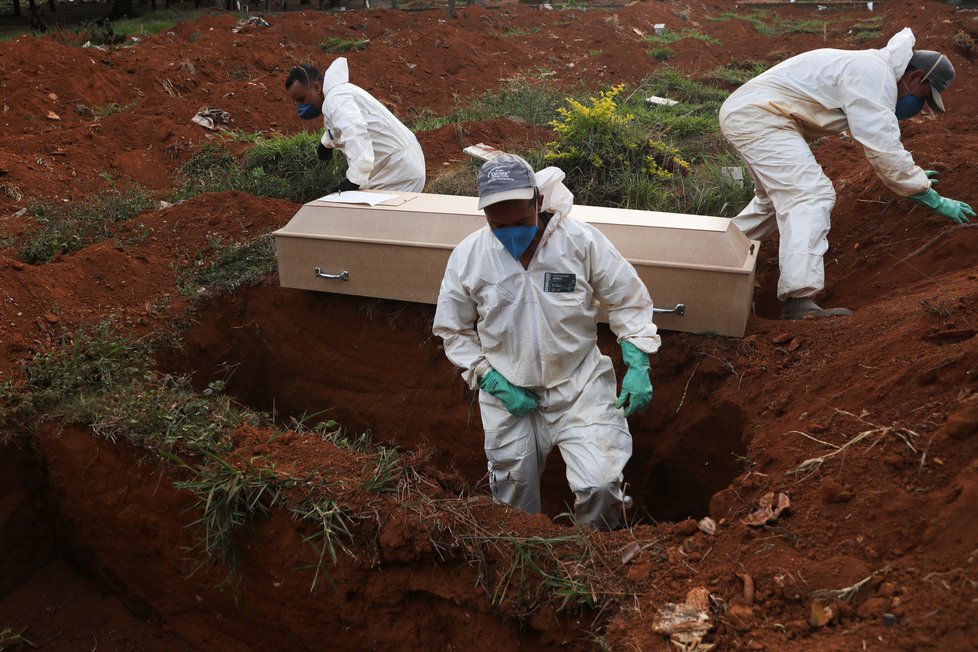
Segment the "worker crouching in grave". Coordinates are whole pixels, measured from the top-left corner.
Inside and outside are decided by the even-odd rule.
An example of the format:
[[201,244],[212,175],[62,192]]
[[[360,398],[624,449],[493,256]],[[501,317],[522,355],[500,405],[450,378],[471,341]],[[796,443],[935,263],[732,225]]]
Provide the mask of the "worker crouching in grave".
[[322,116],[326,128],[316,152],[320,160],[329,161],[335,149],[340,149],[348,162],[347,178],[338,186],[340,191],[363,189],[420,192],[425,185],[425,164],[423,152],[416,136],[380,102],[364,90],[349,82],[348,60],[340,56],[333,61],[322,77],[315,66],[304,64],[290,70],[285,83],[287,92],[295,102],[299,118],[310,120]]
[[763,239],[777,229],[780,235],[778,299],[785,302],[781,318],[790,319],[852,314],[844,308],[822,309],[812,298],[825,287],[823,259],[836,193],[805,141],[847,130],[863,147],[868,160],[885,185],[897,195],[906,196],[961,225],[976,214],[967,203],[941,197],[932,187],[938,172],[921,170],[901,144],[899,121],[911,118],[927,104],[936,112],[945,112],[941,96],[955,76],[951,62],[938,52],[912,49],[915,41],[912,31],[905,27],[883,49],[854,51],[820,49],[789,58],[740,87],[723,103],[719,116],[722,132],[741,157],[755,182],[755,198],[733,221],[751,239]]
[[[465,238],[452,252],[441,286],[432,332],[443,339],[445,351],[471,389],[478,387],[491,491],[496,500],[533,514],[541,510],[540,479],[547,456],[556,445],[566,463],[568,484],[575,495],[574,511],[578,522],[597,528],[616,528],[631,499],[623,494],[623,468],[631,455],[632,443],[626,418],[652,400],[649,355],[660,348],[650,295],[635,270],[595,227],[570,217],[574,195],[561,183],[565,174],[553,166],[537,173],[519,156],[501,154],[483,165],[478,176],[479,208],[484,210],[488,225]],[[615,373],[610,358],[601,354],[597,346],[598,301],[608,308],[609,325],[617,336],[628,369],[617,401]]]

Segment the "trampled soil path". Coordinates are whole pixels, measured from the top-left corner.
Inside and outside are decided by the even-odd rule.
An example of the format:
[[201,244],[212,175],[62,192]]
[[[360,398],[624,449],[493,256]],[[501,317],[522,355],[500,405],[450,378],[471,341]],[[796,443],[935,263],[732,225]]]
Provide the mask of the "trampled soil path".
[[[650,627],[657,609],[702,585],[728,605],[715,636],[721,649],[814,650],[967,650],[978,637],[978,312],[978,227],[958,227],[886,192],[852,141],[834,137],[815,149],[838,193],[827,265],[828,303],[857,310],[852,319],[786,323],[776,320],[776,242],[761,249],[755,314],[742,341],[668,333],[654,363],[655,407],[631,422],[637,451],[626,472],[643,522],[601,541],[625,547],[631,537],[660,542],[613,570],[639,599],[610,615],[602,637],[615,650],[666,650],[668,643]],[[230,111],[235,129],[291,133],[303,128],[281,87],[285,70],[299,61],[329,62],[317,47],[324,36],[371,39],[367,50],[349,54],[353,79],[402,115],[443,112],[516,76],[547,77],[567,86],[639,81],[656,67],[640,38],[658,22],[715,35],[722,47],[680,40],[669,63],[696,77],[723,63],[755,59],[771,62],[814,47],[857,47],[843,26],[878,14],[801,6],[776,10],[790,19],[832,18],[824,34],[759,35],[746,21],[711,21],[731,7],[725,3],[646,2],[593,11],[540,11],[524,5],[464,8],[450,21],[441,11],[297,12],[265,16],[273,26],[232,33],[235,17],[215,14],[112,52],[78,48],[47,36],[0,43],[0,238],[33,228],[29,219],[13,216],[29,198],[80,200],[92,192],[137,183],[161,194],[175,186],[175,169],[212,136],[189,121],[202,105]],[[382,571],[365,562],[336,569],[337,592],[308,597],[308,549],[288,520],[278,517],[259,530],[244,563],[249,598],[240,604],[206,577],[185,578],[186,500],[153,465],[137,465],[138,454],[71,429],[38,433],[29,453],[5,447],[0,465],[0,627],[17,625],[49,649],[104,649],[266,649],[286,641],[298,650],[330,637],[340,649],[383,647],[501,649],[589,648],[588,615],[538,615],[522,628],[504,619],[475,588],[471,569],[446,567],[397,526],[384,530]],[[274,276],[259,287],[199,304],[182,350],[161,354],[161,365],[194,372],[202,386],[237,363],[228,391],[248,405],[295,415],[324,408],[353,431],[370,428],[378,440],[432,451],[424,465],[446,493],[485,496],[480,431],[471,399],[429,333],[430,307],[358,300],[279,289]],[[113,315],[134,333],[162,329],[187,307],[175,285],[180,266],[206,250],[212,235],[242,241],[285,224],[298,207],[292,203],[224,193],[203,196],[118,226],[116,237],[38,267],[17,262],[12,248],[0,252],[0,380],[16,375],[18,362],[73,328]],[[919,46],[949,53],[959,74],[945,97],[949,113],[937,119],[916,118],[904,127],[904,143],[923,167],[941,170],[941,194],[978,203],[972,168],[978,148],[972,42],[978,34],[977,14],[930,1],[877,3],[882,35],[859,47],[875,47],[904,25],[914,27]],[[461,158],[459,146],[487,139],[504,146],[546,136],[510,119],[420,133],[431,177]],[[306,446],[298,438],[262,446],[242,435],[241,452],[346,469],[337,451]],[[834,601],[839,616],[824,628],[810,625],[813,591],[851,587],[868,577],[851,601]],[[767,491],[788,493],[793,509],[772,525],[754,529],[740,522]],[[564,527],[496,508],[482,512],[500,526],[531,535]],[[566,498],[558,459],[546,474],[547,516],[559,514]],[[870,433],[810,474],[790,473],[807,460],[830,453],[861,433]],[[715,537],[695,530],[685,518],[710,515],[720,523]],[[95,120],[91,108],[134,103],[130,109]],[[737,572],[751,575],[757,591],[747,606]],[[603,331],[600,345],[615,356],[613,338]],[[93,617],[86,623],[76,605],[84,601]],[[57,602],[51,586],[68,587]]]

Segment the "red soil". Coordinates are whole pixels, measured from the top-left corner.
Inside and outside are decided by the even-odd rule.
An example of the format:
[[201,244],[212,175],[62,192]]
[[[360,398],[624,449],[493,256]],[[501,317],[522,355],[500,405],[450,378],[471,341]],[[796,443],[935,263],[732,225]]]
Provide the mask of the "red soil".
[[[668,333],[654,362],[654,409],[632,421],[636,453],[626,472],[640,514],[654,517],[629,530],[594,537],[611,550],[634,540],[657,542],[611,570],[638,600],[608,615],[602,636],[612,650],[666,650],[667,642],[650,628],[657,608],[702,585],[730,606],[715,635],[721,649],[876,650],[971,650],[978,635],[978,444],[977,229],[958,227],[887,193],[852,142],[833,137],[814,150],[839,192],[826,268],[830,303],[857,310],[851,319],[784,323],[776,320],[776,242],[762,248],[756,310],[741,341]],[[672,64],[696,77],[723,63],[755,59],[772,61],[819,46],[857,47],[844,26],[870,17],[864,9],[848,14],[798,7],[778,10],[793,19],[833,18],[825,33],[768,39],[742,21],[710,22],[729,5],[655,2],[602,11],[536,11],[523,5],[463,9],[449,22],[441,12],[292,13],[267,17],[273,26],[231,34],[232,16],[211,16],[114,52],[72,48],[48,36],[0,44],[0,237],[32,228],[28,218],[10,217],[31,197],[77,200],[112,183],[172,189],[175,169],[210,136],[188,121],[202,105],[226,109],[239,129],[293,132],[303,127],[281,89],[283,73],[298,61],[327,62],[316,46],[325,35],[371,39],[367,50],[349,55],[353,78],[403,116],[416,112],[446,113],[457,101],[545,67],[563,85],[637,82],[656,67],[639,38],[659,22],[706,32],[724,41],[721,48],[690,39],[675,44]],[[243,598],[216,586],[217,570],[187,578],[191,500],[165,471],[122,443],[113,445],[74,427],[32,433],[28,448],[6,445],[0,458],[0,628],[11,626],[45,649],[240,649],[408,649],[586,649],[593,615],[538,613],[522,630],[487,600],[471,567],[441,561],[392,496],[377,503],[377,541],[356,540],[359,556],[329,568],[335,585],[309,594],[309,566],[316,560],[299,527],[280,512],[251,529],[243,555]],[[560,532],[566,527],[489,504],[480,479],[484,470],[477,409],[430,333],[431,307],[283,290],[273,277],[260,287],[199,303],[181,350],[160,352],[161,366],[194,371],[201,386],[237,365],[227,386],[246,405],[294,416],[323,410],[354,433],[370,428],[377,440],[429,452],[411,457],[439,497],[466,495],[483,522],[527,535]],[[111,315],[136,333],[162,329],[187,308],[175,287],[178,266],[207,250],[209,234],[242,241],[287,223],[297,205],[229,193],[199,197],[119,226],[117,237],[38,267],[16,262],[11,248],[0,254],[0,380],[16,375],[18,363],[60,334]],[[864,46],[878,46],[902,26],[913,26],[920,47],[948,52],[959,74],[945,97],[950,112],[936,120],[915,119],[904,129],[904,143],[923,167],[941,170],[941,194],[976,201],[970,168],[978,142],[971,100],[978,96],[969,39],[978,34],[973,13],[930,1],[877,3],[882,35]],[[271,442],[243,429],[235,455],[357,478],[364,461],[357,456],[292,434]],[[484,140],[503,147],[546,137],[513,121],[500,120],[421,133],[431,176],[460,157],[460,146]],[[811,592],[851,586],[870,578],[832,624],[810,626]],[[788,493],[793,508],[772,525],[754,529],[739,522],[768,491]],[[557,457],[545,476],[547,516],[559,514],[568,498]],[[866,430],[872,433],[807,476],[790,471],[840,445]],[[96,120],[85,109],[136,100],[135,108]],[[681,519],[708,514],[720,523],[712,538]],[[753,604],[745,604],[739,573],[747,572],[756,587]],[[611,334],[602,331],[601,346],[614,355]]]

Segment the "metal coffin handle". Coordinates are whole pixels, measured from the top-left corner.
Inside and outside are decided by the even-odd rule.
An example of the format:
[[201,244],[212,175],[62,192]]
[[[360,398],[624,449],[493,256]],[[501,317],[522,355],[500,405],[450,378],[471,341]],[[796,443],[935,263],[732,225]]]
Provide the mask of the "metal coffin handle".
[[349,281],[350,275],[348,271],[343,271],[338,274],[331,274],[323,273],[320,267],[315,267],[315,277],[319,278],[330,279],[336,279],[344,281]]
[[675,307],[670,309],[660,308],[653,308],[653,312],[657,314],[675,314],[678,316],[683,316],[685,313],[685,304],[679,303]]

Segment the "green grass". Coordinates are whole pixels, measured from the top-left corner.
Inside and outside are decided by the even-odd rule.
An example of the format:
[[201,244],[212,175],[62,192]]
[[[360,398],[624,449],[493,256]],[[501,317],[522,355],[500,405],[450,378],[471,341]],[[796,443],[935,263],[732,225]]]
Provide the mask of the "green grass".
[[461,107],[444,116],[437,116],[429,113],[416,116],[410,122],[410,129],[417,131],[424,131],[436,129],[448,124],[492,119],[500,117],[514,118],[532,125],[545,126],[552,120],[556,113],[556,109],[564,103],[567,92],[545,82],[529,82],[524,78],[516,78],[505,83],[501,88],[486,92],[482,95],[470,101],[465,107]]
[[[237,565],[243,537],[250,523],[279,506],[316,527],[312,537],[321,548],[320,562],[315,569],[312,588],[322,573],[326,557],[335,564],[337,550],[346,550],[344,542],[351,537],[352,516],[343,510],[328,484],[292,475],[281,469],[259,467],[254,461],[230,463],[235,444],[232,434],[242,423],[279,432],[268,416],[243,408],[223,393],[224,382],[214,381],[203,391],[194,390],[188,377],[160,373],[153,368],[154,352],[162,340],[126,337],[124,326],[111,319],[63,336],[58,346],[31,356],[23,366],[21,378],[0,383],[0,432],[31,432],[42,420],[88,425],[94,434],[112,441],[124,440],[184,470],[175,486],[196,496],[196,516],[188,526],[195,531],[194,544],[187,550],[196,562],[192,572],[221,563],[226,580],[240,578]],[[401,480],[399,457],[394,449],[374,446],[368,433],[347,441],[333,421],[315,427],[325,439],[348,446],[364,459],[360,490],[378,493],[393,491]]]
[[683,30],[678,32],[666,31],[661,34],[655,34],[644,37],[643,41],[652,44],[665,45],[688,39],[693,39],[698,40],[712,46],[723,46],[722,41],[709,35],[703,33],[690,30]]
[[206,12],[191,12],[168,9],[163,9],[137,17],[118,20],[112,23],[113,29],[116,34],[127,36],[136,36],[141,37],[171,30],[182,20],[193,20]]
[[369,39],[344,39],[336,37],[327,37],[322,40],[319,45],[320,50],[327,53],[338,53],[354,51],[361,51],[366,49],[369,43]]
[[792,20],[780,17],[776,15],[758,11],[747,14],[739,14],[732,12],[727,12],[707,19],[716,22],[722,22],[730,20],[743,20],[749,22],[757,32],[765,36],[774,37],[797,33],[821,34],[832,21],[815,19],[801,20]]
[[[204,192],[243,191],[257,196],[280,198],[303,203],[324,195],[336,188],[345,177],[346,163],[344,156],[334,156],[330,162],[320,162],[315,154],[320,135],[312,133],[298,133],[291,136],[277,136],[267,137],[256,135],[250,138],[254,144],[240,160],[234,157],[222,143],[208,143],[192,158],[181,167],[180,173],[183,183],[173,196],[173,200],[185,199]],[[245,140],[244,134],[236,133],[233,138],[241,142]]]
[[183,295],[192,298],[206,290],[218,294],[230,292],[238,288],[257,285],[266,277],[277,270],[277,264],[274,241],[272,234],[266,234],[247,242],[241,243],[226,242],[219,237],[210,239],[212,251],[206,258],[211,261],[205,265],[201,259],[190,269],[181,274],[177,284]]
[[882,34],[884,15],[880,14],[856,23],[850,28],[850,34],[856,43],[861,44],[879,38]]
[[152,206],[149,195],[144,189],[136,188],[122,192],[112,192],[94,197],[84,204],[53,202],[28,205],[28,213],[38,226],[17,240],[18,257],[25,262],[33,264],[46,262],[59,252],[65,255],[79,250],[88,245],[108,238],[113,224],[129,220]]
[[97,118],[101,118],[116,113],[132,111],[137,105],[137,101],[134,100],[127,104],[111,103],[105,105],[97,106],[92,109],[92,114]]
[[653,59],[659,62],[662,62],[672,58],[674,56],[674,52],[670,48],[664,47],[655,47],[647,50],[647,54]]
[[492,32],[492,35],[503,38],[508,38],[533,35],[537,33],[542,29],[538,26],[534,26],[532,27],[514,27],[501,32]]
[[753,60],[745,60],[747,61],[734,62],[723,65],[713,69],[708,75],[708,79],[718,81],[737,86],[741,85],[765,71],[768,67],[766,63]]

